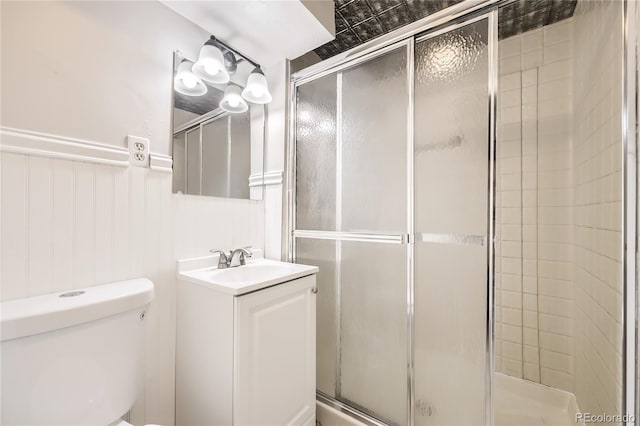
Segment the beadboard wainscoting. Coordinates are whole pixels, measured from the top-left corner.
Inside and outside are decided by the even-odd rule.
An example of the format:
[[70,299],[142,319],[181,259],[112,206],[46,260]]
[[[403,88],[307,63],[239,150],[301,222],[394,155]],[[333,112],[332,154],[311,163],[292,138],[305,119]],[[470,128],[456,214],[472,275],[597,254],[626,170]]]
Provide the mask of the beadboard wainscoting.
[[[171,191],[171,143],[173,52],[177,50],[195,59],[204,40],[218,31],[215,27],[204,30],[159,2],[8,2],[1,2],[2,95],[1,138],[1,299],[6,300],[147,275],[155,284],[156,295],[147,316],[146,389],[131,414],[133,423],[174,424],[175,285],[175,259],[206,254],[208,249],[249,245],[264,248],[264,202],[173,195]],[[125,140],[128,134],[150,139],[150,169],[130,167]]]
[[106,165],[88,158],[78,161],[38,155],[28,155],[6,151],[3,144],[1,155],[1,276],[0,297],[3,301],[145,276],[155,283],[155,298],[147,314],[145,392],[132,412],[132,420],[136,423],[174,424],[175,308],[175,259],[205,255],[210,248],[228,249],[241,246],[264,247],[264,204],[258,201],[173,195],[171,191],[172,178],[165,159],[159,162],[163,171]]

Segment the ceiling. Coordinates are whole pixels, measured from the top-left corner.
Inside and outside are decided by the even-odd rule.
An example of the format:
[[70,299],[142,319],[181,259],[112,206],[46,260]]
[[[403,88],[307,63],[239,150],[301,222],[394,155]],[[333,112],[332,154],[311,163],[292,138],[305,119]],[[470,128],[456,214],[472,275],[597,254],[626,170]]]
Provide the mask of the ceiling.
[[304,1],[300,0],[276,1],[259,0],[249,1],[233,1],[161,0],[165,5],[192,22],[262,65],[269,66],[285,58],[293,59],[333,39],[334,31],[332,16],[334,6],[331,0]]
[[225,92],[205,82],[204,82],[208,89],[207,94],[200,96],[190,96],[182,94],[177,91],[174,91],[174,107],[186,111],[199,115],[202,115],[212,111],[218,108]]
[[[335,39],[315,49],[314,52],[322,59],[328,58],[375,38],[441,10],[458,3],[463,0],[334,0],[335,6],[335,25],[336,35]],[[572,16],[576,5],[577,0],[520,0],[499,9],[499,37],[504,38],[557,22]]]
[[500,39],[506,38],[544,26],[552,24],[571,17],[575,11],[577,0],[521,0],[500,8],[498,19],[498,33]]

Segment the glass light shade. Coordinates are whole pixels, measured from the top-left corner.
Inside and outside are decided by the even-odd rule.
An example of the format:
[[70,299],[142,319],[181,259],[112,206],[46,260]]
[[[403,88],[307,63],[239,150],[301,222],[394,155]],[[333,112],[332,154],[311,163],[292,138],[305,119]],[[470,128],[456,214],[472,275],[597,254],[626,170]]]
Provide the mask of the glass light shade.
[[242,91],[242,95],[247,101],[258,104],[266,104],[272,101],[272,97],[268,89],[267,81],[263,73],[260,68],[256,68],[248,77],[246,88]]
[[208,90],[203,81],[192,72],[193,62],[184,59],[180,64],[174,78],[174,89],[179,93],[190,96],[201,96],[207,93]]
[[215,84],[226,84],[230,79],[229,73],[225,68],[223,55],[221,51],[218,47],[209,44],[205,44],[200,51],[198,61],[194,64],[193,69],[194,74],[205,81]]
[[241,87],[234,85],[230,85],[226,87],[223,98],[220,103],[220,108],[227,112],[236,113],[242,113],[248,111],[248,105],[241,95]]

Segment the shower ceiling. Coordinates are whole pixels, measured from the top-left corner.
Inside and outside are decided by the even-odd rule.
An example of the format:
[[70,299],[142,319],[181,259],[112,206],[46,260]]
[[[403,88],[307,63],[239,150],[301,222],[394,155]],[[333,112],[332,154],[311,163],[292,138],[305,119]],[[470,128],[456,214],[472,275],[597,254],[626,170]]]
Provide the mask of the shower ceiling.
[[[325,59],[350,49],[356,46],[460,2],[463,0],[335,0],[335,10],[336,36],[334,40],[321,46],[313,51],[321,58]],[[512,36],[566,19],[573,15],[577,0],[520,0],[499,9],[499,35],[501,39]]]
[[188,96],[175,91],[174,92],[174,107],[186,111],[199,115],[205,114],[213,110],[217,109],[224,94],[221,90],[206,83],[208,89],[207,93],[201,96]]

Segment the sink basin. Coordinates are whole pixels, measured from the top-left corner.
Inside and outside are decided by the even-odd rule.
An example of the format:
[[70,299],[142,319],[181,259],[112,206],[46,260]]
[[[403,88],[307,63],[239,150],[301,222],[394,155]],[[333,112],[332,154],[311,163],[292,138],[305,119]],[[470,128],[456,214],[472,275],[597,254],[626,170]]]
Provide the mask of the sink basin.
[[276,278],[288,274],[291,268],[286,264],[265,264],[261,262],[255,262],[240,267],[236,267],[220,270],[216,269],[207,271],[202,274],[213,280],[232,283],[256,281],[261,281],[267,279]]
[[[215,287],[221,291],[232,294],[236,296],[310,275],[318,272],[318,267],[270,260],[261,258],[247,261],[246,265],[223,269],[212,267],[190,269],[189,260],[178,262],[178,278],[184,280],[207,286]],[[214,259],[217,266],[217,256],[209,256],[212,264]],[[202,260],[207,258],[194,259],[201,263],[196,266],[201,266]]]

